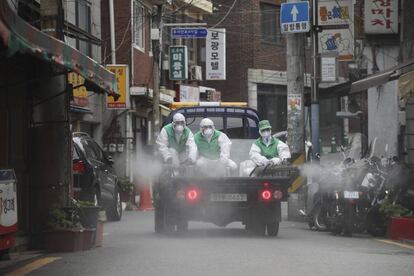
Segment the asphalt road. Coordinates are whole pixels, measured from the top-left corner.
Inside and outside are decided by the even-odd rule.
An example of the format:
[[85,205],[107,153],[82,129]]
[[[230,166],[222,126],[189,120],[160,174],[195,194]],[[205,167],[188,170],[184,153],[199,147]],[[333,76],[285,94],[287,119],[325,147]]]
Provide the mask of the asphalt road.
[[106,223],[104,246],[93,250],[75,253],[49,255],[44,257],[62,257],[33,271],[30,275],[163,275],[268,275],[410,275],[414,275],[414,248],[405,248],[384,243],[367,236],[359,236],[350,238],[334,236],[328,233],[322,233],[308,230],[304,223],[282,222],[278,238],[258,237],[251,237],[246,234],[241,224],[235,222],[223,229],[210,224],[198,223],[190,223],[190,231],[184,236],[171,235],[167,236],[155,234],[153,230],[153,212],[143,212],[131,211],[125,213],[121,222]]

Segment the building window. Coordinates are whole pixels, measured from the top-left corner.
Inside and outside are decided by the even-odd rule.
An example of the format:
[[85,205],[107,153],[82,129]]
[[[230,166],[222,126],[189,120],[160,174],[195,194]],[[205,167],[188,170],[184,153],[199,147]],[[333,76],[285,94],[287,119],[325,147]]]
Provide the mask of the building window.
[[133,33],[134,33],[133,37],[133,41],[134,45],[143,50],[145,49],[144,44],[145,46],[145,17],[146,19],[145,13],[145,9],[143,5],[143,4],[138,1],[134,1],[133,4]]
[[[76,26],[83,31],[90,34],[91,32],[91,11],[90,2],[85,0],[77,0],[76,3]],[[84,54],[88,56],[91,56],[91,45],[90,41],[78,39],[77,44],[77,49]]]
[[262,40],[270,42],[278,42],[280,38],[280,18],[279,20],[280,12],[280,8],[274,5],[263,3],[260,4],[261,20],[261,28]]
[[276,132],[283,131],[287,130],[287,97],[286,86],[275,85],[269,84],[260,84],[260,82],[257,86],[258,99],[257,100],[258,105],[257,108],[260,118],[266,119],[270,121],[272,127],[272,131]]

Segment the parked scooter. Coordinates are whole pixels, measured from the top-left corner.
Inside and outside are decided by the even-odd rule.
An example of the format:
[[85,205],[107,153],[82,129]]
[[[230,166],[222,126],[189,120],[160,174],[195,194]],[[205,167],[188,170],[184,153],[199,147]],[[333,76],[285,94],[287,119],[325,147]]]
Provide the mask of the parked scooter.
[[394,169],[399,169],[396,165],[395,158],[379,158],[373,155],[375,146],[376,138],[370,146],[371,149],[370,154],[359,162],[352,163],[344,172],[343,178],[344,180],[343,189],[334,192],[328,213],[328,219],[332,232],[336,234],[343,232],[345,235],[350,236],[355,232],[363,232],[366,230],[374,236],[385,235],[386,223],[385,219],[380,212],[380,207],[383,202],[389,200],[392,186],[390,180],[390,172],[396,173]]
[[[305,218],[310,228],[322,231],[329,230],[329,223],[327,223],[328,209],[331,204],[332,200],[331,196],[335,190],[342,188],[342,180],[341,182],[342,173],[346,166],[354,161],[345,152],[345,148],[341,146],[341,150],[343,157],[343,161],[333,166],[326,168],[317,165],[316,167],[312,168],[312,172],[307,175],[307,191],[306,210],[299,210],[299,214]],[[353,157],[358,157],[356,152],[360,152],[360,147],[353,145],[347,153]],[[318,153],[314,159],[309,158],[311,163],[320,164],[320,156]],[[312,153],[312,144],[308,142],[305,146],[306,153]],[[361,145],[361,139],[357,144]]]
[[372,166],[374,170],[366,175],[361,186],[365,188],[369,191],[375,191],[368,194],[371,201],[371,205],[366,215],[366,226],[367,232],[374,236],[384,236],[386,232],[386,222],[385,217],[381,214],[380,210],[381,204],[389,200],[391,193],[391,184],[390,174],[397,169],[398,170],[400,168],[395,166],[395,162],[393,162],[391,158],[381,158],[381,164],[379,164],[378,159],[372,160]]

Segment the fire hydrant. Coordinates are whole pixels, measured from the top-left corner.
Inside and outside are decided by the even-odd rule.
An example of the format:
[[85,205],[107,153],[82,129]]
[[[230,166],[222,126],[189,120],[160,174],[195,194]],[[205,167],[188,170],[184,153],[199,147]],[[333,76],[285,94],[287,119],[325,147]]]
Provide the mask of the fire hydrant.
[[331,140],[331,153],[337,153],[337,150],[336,141],[335,137],[332,137]]

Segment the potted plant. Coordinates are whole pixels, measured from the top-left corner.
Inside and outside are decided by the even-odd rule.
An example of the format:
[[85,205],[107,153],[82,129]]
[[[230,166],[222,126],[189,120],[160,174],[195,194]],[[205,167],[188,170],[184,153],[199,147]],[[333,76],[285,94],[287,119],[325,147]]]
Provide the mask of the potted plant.
[[73,206],[77,216],[78,217],[80,222],[83,227],[88,229],[92,229],[96,228],[99,214],[101,207],[95,205],[93,202],[77,200],[76,199],[72,199]]
[[414,218],[412,212],[399,204],[386,202],[381,204],[380,211],[387,221],[387,237],[391,239],[397,240],[402,239],[414,239]]
[[123,177],[118,180],[118,184],[120,189],[120,193],[121,201],[124,202],[128,202],[131,200],[131,196],[133,192],[134,188],[134,186],[132,182],[130,181],[128,177]]
[[71,252],[78,251],[83,249],[83,232],[80,224],[76,222],[75,213],[63,209],[55,208],[50,211],[47,223],[46,240],[46,249],[51,252]]

